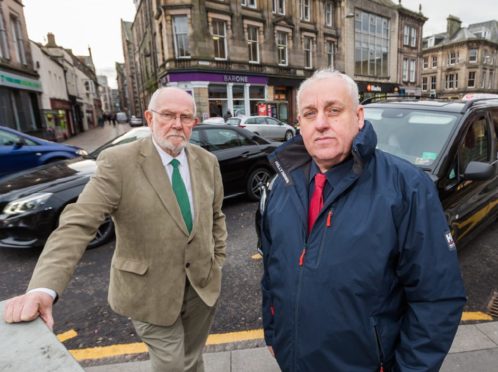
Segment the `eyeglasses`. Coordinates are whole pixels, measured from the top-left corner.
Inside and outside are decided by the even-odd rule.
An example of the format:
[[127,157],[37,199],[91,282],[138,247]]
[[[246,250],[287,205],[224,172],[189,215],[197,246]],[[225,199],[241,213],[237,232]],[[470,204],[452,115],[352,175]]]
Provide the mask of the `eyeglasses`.
[[179,115],[175,113],[169,112],[159,112],[151,109],[150,111],[160,116],[160,121],[169,124],[177,120],[178,116],[179,117],[181,124],[184,125],[188,126],[193,124],[195,120],[194,116],[182,114]]

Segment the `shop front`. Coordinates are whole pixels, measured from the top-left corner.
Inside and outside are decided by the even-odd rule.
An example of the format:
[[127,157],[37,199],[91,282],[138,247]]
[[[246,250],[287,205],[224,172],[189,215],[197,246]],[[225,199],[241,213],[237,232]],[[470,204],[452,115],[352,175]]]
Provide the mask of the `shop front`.
[[71,103],[68,101],[57,99],[50,99],[51,106],[52,110],[45,110],[44,114],[47,130],[53,133],[55,140],[60,141],[64,140],[77,133],[73,127],[73,124],[71,120]]
[[231,74],[195,72],[190,73],[184,72],[174,72],[168,74],[160,80],[163,86],[177,86],[188,91],[193,95],[197,105],[198,114],[201,119],[205,119],[209,117],[219,117],[240,116],[258,115],[258,103],[266,100],[268,94],[267,89],[268,77],[254,76],[238,74]]
[[393,94],[399,94],[400,90],[399,84],[391,83],[368,82],[362,81],[356,81],[358,86],[359,91],[360,101],[361,102],[367,99],[374,98],[379,98],[386,97]]
[[42,89],[40,81],[30,77],[0,70],[0,124],[22,132],[43,136],[43,129],[39,114],[39,102]]

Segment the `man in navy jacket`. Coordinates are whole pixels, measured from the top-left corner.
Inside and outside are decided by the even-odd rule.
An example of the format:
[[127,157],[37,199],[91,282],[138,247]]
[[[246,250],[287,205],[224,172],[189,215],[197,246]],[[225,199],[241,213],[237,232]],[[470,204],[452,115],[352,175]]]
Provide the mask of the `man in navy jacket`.
[[264,274],[262,282],[265,340],[283,371],[438,371],[452,343],[466,299],[455,247],[434,184],[424,172],[404,160],[376,150],[376,135],[370,123],[364,120],[363,107],[359,105],[357,84],[346,75],[330,70],[320,70],[301,85],[297,97],[301,135],[281,146],[270,157],[279,175],[272,185],[261,223],[262,248],[264,259]]

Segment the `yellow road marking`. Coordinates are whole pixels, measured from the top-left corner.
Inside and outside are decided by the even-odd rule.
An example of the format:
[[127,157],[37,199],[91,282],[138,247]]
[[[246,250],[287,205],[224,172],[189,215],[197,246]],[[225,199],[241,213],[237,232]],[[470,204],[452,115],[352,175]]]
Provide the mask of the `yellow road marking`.
[[262,258],[262,256],[258,253],[257,253],[251,257],[253,260],[261,260]]
[[493,320],[493,318],[489,315],[485,313],[481,312],[463,312],[461,320],[464,321],[469,321],[488,320]]
[[69,339],[71,339],[78,336],[78,333],[72,329],[70,330],[65,332],[57,335],[57,339],[61,342],[63,342]]
[[[69,350],[70,352],[77,361],[106,358],[116,356],[134,354],[145,353],[147,352],[147,348],[145,344],[141,342],[136,343],[122,344],[82,349],[77,349]],[[225,333],[221,334],[210,334],[207,341],[207,345],[214,345],[251,340],[260,340],[264,338],[263,329],[257,329],[246,331]],[[491,316],[482,312],[464,312],[461,319],[462,321],[483,320],[494,320]]]

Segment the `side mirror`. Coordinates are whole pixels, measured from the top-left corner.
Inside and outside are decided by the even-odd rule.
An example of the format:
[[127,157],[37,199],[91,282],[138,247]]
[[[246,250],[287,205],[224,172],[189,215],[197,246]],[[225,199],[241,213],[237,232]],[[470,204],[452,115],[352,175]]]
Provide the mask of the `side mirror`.
[[14,144],[14,149],[18,149],[22,147],[27,143],[25,141],[22,137],[18,139]]
[[475,161],[471,161],[467,166],[464,173],[464,179],[469,180],[489,180],[495,175],[496,171],[495,166],[495,162],[491,164],[482,162]]

